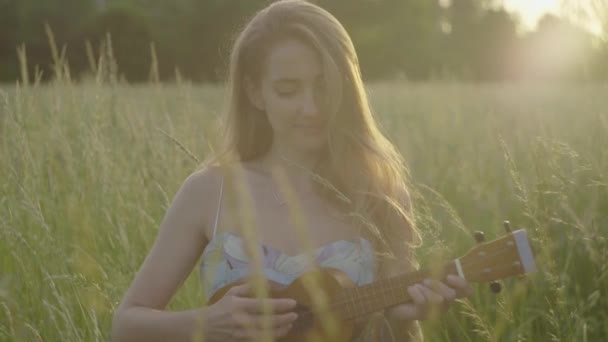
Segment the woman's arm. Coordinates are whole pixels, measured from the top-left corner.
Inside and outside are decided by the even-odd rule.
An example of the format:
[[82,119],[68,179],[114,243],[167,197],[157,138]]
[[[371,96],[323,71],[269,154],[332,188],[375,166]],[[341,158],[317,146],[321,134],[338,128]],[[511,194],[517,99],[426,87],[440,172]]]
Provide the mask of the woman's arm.
[[[423,341],[422,331],[418,320],[427,319],[437,313],[444,312],[455,299],[469,296],[472,290],[467,281],[461,277],[449,275],[445,281],[426,279],[422,282],[408,287],[407,292],[412,299],[411,303],[401,304],[385,310],[386,322],[382,341]],[[407,272],[414,271],[416,267],[414,253],[409,244],[415,241],[413,237],[415,232],[411,231],[406,235],[405,242],[395,241],[392,247],[398,257],[390,260],[386,260],[383,266],[385,276],[390,277]],[[402,200],[411,215],[412,209],[409,197],[405,194]]]
[[115,313],[112,325],[112,341],[174,341],[189,340],[200,326],[199,321],[205,318],[206,309],[202,308],[180,312],[163,311],[179,287],[191,272],[206,244],[204,210],[213,204],[210,195],[217,193],[217,171],[210,169],[192,174],[185,180],[172,202],[160,226],[159,233],[153,246]]
[[193,341],[193,337],[204,333],[202,323],[205,318],[206,308],[195,309],[187,311],[173,312],[153,309],[142,306],[133,306],[124,308],[117,312],[114,318],[112,329],[112,341]]
[[[390,239],[389,244],[391,249],[395,254],[395,258],[384,260],[382,267],[383,276],[389,278],[409,272],[414,271],[416,267],[415,262],[415,254],[412,245],[418,243],[417,232],[413,231],[413,210],[412,201],[409,192],[404,188],[399,197],[398,201],[408,218],[407,220],[401,215],[394,212],[389,217],[389,227],[400,227],[405,230],[401,234],[397,234],[398,239]],[[418,320],[409,320],[397,319],[393,313],[394,310],[388,309],[384,311],[384,320],[381,331],[382,333],[382,341],[423,341],[422,331]]]
[[[383,328],[381,331],[382,341],[423,341],[422,331],[419,322],[416,320],[409,320],[405,321],[401,319],[397,319],[392,313],[390,309],[385,311]],[[405,271],[406,272],[412,271],[414,268],[412,264],[408,262],[394,260],[387,262],[385,266],[388,277],[399,275]]]

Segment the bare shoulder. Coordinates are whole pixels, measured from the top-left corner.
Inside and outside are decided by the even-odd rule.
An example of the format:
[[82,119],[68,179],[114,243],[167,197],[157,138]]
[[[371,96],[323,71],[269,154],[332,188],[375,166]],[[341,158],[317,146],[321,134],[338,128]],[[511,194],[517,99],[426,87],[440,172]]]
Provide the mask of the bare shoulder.
[[192,210],[200,213],[200,220],[202,220],[204,232],[206,237],[210,236],[209,231],[217,203],[223,176],[221,168],[217,166],[208,166],[192,173],[185,179],[178,193],[177,197],[182,197],[184,203],[188,203]]
[[213,211],[216,202],[215,197],[219,188],[220,172],[215,168],[207,168],[192,173],[183,182],[170,205],[161,223],[157,238],[119,307],[119,311],[130,306],[141,306],[159,309],[164,309],[180,285],[191,272],[207,243],[208,239],[206,229],[209,213]]
[[219,188],[222,176],[222,173],[219,166],[207,166],[207,167],[197,170],[190,174],[185,180],[181,188],[187,189],[198,192],[201,196],[208,191],[212,190],[215,188]]
[[221,165],[208,165],[200,168],[189,175],[186,180],[202,186],[214,186],[219,187],[223,177],[228,173],[237,173],[252,167],[253,163],[251,162],[237,162],[233,161],[231,162],[226,162]]

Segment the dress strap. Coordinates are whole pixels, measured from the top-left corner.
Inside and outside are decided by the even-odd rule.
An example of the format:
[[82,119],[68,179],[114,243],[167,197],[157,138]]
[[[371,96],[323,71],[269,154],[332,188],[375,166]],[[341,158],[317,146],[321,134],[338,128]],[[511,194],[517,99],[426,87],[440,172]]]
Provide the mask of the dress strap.
[[220,187],[220,191],[217,208],[213,232],[213,238],[215,238],[218,226],[219,217],[220,215],[222,202],[223,192],[224,177],[222,176]]

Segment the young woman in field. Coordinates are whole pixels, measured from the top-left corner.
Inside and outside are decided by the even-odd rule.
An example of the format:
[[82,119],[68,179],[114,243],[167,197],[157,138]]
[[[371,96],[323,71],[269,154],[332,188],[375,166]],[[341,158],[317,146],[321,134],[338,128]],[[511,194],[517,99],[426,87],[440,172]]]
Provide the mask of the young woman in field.
[[[255,273],[276,284],[286,285],[311,268],[334,268],[342,271],[357,285],[363,285],[384,277],[409,271],[414,267],[413,249],[418,237],[411,214],[405,166],[399,154],[378,128],[363,87],[355,49],[344,27],[327,11],[304,1],[278,1],[257,13],[239,35],[231,55],[229,87],[230,102],[223,121],[226,129],[224,145],[199,170],[187,178],[175,197],[163,221],[156,241],[116,312],[112,331],[113,341],[187,341],[201,334],[205,341],[254,340],[262,334],[263,319],[269,319],[274,337],[286,336],[297,318],[294,299],[254,299],[254,287],[248,283],[231,288],[218,302],[187,311],[171,312],[163,310],[202,255],[202,272],[207,298],[224,286],[247,278]],[[449,276],[447,282],[430,281],[405,288],[414,302],[391,307],[361,325],[356,338],[360,340],[404,340],[421,338],[416,321],[425,319],[432,305],[442,303],[441,307],[470,292],[470,287],[463,278]],[[273,309],[270,317],[261,313],[263,303]]]

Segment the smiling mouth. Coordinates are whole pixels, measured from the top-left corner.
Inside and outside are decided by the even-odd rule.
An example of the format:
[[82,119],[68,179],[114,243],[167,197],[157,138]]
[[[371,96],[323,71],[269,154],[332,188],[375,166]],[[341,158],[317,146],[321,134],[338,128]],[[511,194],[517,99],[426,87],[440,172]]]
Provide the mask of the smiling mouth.
[[306,132],[317,133],[321,132],[323,130],[323,126],[318,126],[304,125],[300,125],[302,126],[298,126],[298,128]]
[[325,126],[322,124],[299,124],[301,125],[297,125],[297,127],[306,129],[310,129],[314,130],[319,129],[321,129]]

